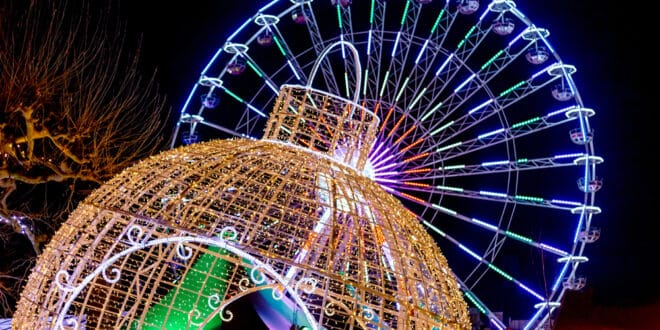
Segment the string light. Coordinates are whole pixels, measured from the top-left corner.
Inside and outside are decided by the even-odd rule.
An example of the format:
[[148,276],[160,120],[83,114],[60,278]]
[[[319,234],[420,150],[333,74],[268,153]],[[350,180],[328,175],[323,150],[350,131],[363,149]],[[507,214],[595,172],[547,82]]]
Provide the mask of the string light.
[[[13,320],[15,328],[53,329],[54,322],[72,322],[90,329],[185,328],[229,323],[236,311],[230,303],[255,292],[267,293],[277,299],[293,301],[310,329],[381,328],[404,329],[471,329],[467,306],[443,255],[430,235],[400,201],[362,173],[379,124],[372,112],[344,99],[301,86],[284,86],[271,114],[263,140],[237,139],[201,142],[170,150],[135,164],[101,186],[80,204],[44,250],[24,290]],[[298,109],[296,114],[287,110],[291,107]]]

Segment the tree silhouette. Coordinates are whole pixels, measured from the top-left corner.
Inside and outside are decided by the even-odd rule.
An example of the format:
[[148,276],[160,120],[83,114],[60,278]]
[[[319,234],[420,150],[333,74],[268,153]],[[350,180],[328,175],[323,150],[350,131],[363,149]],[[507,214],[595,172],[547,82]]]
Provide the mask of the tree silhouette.
[[137,160],[154,153],[164,146],[161,132],[167,126],[166,98],[159,93],[154,74],[142,76],[138,39],[131,43],[127,36],[126,27],[119,18],[118,9],[103,1],[9,0],[0,4],[0,249],[4,250],[0,268],[0,314],[11,315],[20,285],[42,247],[81,199],[97,186]]

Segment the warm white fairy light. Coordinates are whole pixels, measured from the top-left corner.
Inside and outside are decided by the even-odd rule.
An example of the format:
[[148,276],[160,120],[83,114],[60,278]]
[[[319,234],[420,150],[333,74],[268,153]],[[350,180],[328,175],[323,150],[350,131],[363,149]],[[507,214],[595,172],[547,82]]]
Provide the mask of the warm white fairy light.
[[[353,102],[301,86],[283,86],[267,125],[264,139],[216,140],[193,144],[164,152],[130,167],[94,191],[77,208],[47,246],[22,293],[13,321],[14,328],[46,329],[68,322],[90,329],[129,328],[185,328],[209,325],[213,322],[229,322],[238,310],[232,310],[232,303],[253,292],[270,291],[276,300],[289,299],[303,311],[312,328],[470,329],[468,309],[451,270],[432,237],[400,201],[363,173],[378,124],[374,114]],[[288,111],[292,105],[298,113]]]

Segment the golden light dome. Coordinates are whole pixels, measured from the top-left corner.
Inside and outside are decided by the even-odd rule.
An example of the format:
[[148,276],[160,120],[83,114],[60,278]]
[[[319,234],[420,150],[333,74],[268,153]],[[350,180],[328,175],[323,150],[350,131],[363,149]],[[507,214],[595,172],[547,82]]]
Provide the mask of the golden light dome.
[[39,259],[22,294],[12,325],[14,329],[51,329],[68,325],[89,329],[131,328],[152,329],[210,329],[232,320],[232,303],[256,292],[267,292],[277,301],[290,301],[301,317],[300,323],[315,329],[470,329],[468,310],[457,283],[439,248],[410,210],[368,177],[367,156],[379,121],[372,113],[350,101],[305,86],[282,86],[262,140],[237,139],[208,141],[167,151],[132,166],[101,186],[79,205],[55,236]]

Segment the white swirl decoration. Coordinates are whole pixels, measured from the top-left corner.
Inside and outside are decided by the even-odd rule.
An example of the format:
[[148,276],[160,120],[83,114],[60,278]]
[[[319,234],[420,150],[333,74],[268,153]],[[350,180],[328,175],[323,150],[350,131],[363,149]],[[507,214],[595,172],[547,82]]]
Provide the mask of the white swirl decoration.
[[81,329],[80,324],[77,317],[65,317],[60,325],[61,329],[74,329],[76,330]]
[[265,282],[266,281],[266,277],[261,271],[262,266],[257,266],[253,268],[252,268],[250,272],[250,277],[252,281],[256,284],[260,284]]
[[284,286],[283,286],[279,284],[272,288],[272,295],[273,299],[280,301],[284,296]]
[[238,285],[239,289],[244,292],[245,290],[246,292],[250,283],[250,280],[246,277],[244,277],[239,280]]
[[298,292],[301,290],[307,294],[311,294],[314,290],[315,289],[318,282],[318,280],[314,278],[306,277],[297,282],[295,286],[296,292]]
[[142,227],[137,225],[133,225],[128,229],[126,234],[127,238],[132,245],[142,244],[143,243],[143,239],[144,231]]
[[231,321],[233,318],[233,313],[230,311],[226,309],[222,309],[219,314],[222,320],[222,321],[227,322]]
[[232,226],[229,226],[222,229],[219,236],[222,240],[231,241],[233,241],[237,239],[238,235],[238,233],[236,229]]
[[[188,316],[189,322],[190,324],[196,327],[198,327],[202,325],[203,320],[201,317],[201,312],[198,310],[196,309],[189,312]],[[196,322],[199,318],[200,322]]]
[[187,260],[191,258],[192,256],[192,248],[191,248],[182,243],[184,242],[179,242],[177,245],[176,250],[178,257],[182,259],[183,260]]
[[110,276],[107,272],[108,268],[106,267],[107,268],[103,268],[102,275],[105,281],[109,283],[117,283],[119,280],[121,276],[121,271],[117,268],[112,268],[110,271],[111,275]]
[[369,308],[365,307],[363,307],[363,311],[362,314],[365,319],[370,321],[373,320],[376,314],[375,311]]
[[217,293],[213,293],[215,294],[210,295],[207,302],[209,307],[214,310],[220,307],[222,302],[220,295]]
[[69,273],[63,270],[62,270],[58,272],[57,273],[55,277],[55,283],[61,291],[70,292],[72,291],[76,288],[70,283],[71,277]]
[[335,303],[333,302],[328,302],[324,307],[324,314],[328,316],[333,316],[335,313]]

